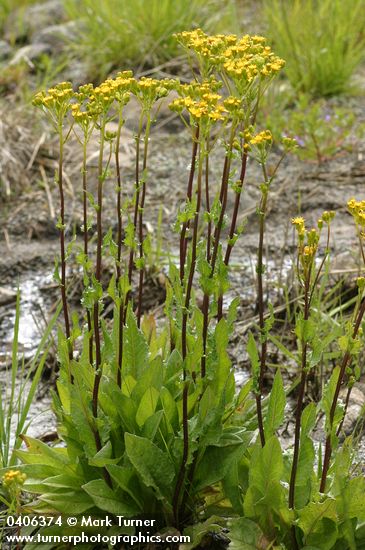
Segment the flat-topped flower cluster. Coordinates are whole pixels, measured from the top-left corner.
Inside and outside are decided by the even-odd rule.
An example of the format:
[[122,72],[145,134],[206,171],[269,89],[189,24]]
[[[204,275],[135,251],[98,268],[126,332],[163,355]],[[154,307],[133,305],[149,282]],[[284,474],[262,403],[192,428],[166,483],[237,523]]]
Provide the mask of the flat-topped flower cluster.
[[[254,102],[258,100],[269,82],[284,67],[284,61],[275,55],[267,44],[264,37],[246,35],[240,38],[235,35],[207,35],[200,29],[175,35],[187,53],[191,62],[199,65],[201,78],[182,85],[178,79],[157,79],[148,77],[134,78],[132,71],[119,72],[115,78],[109,78],[95,88],[92,84],[81,85],[77,91],[73,90],[70,82],[61,82],[47,91],[39,92],[35,97],[33,103],[48,113],[57,127],[70,111],[75,122],[84,128],[112,109],[119,109],[126,105],[132,95],[136,97],[145,111],[150,110],[157,101],[174,90],[178,97],[171,102],[170,109],[181,114],[186,111],[193,123],[204,122],[208,124],[223,121],[248,119]],[[255,138],[254,144],[272,139],[267,135],[261,134]]]

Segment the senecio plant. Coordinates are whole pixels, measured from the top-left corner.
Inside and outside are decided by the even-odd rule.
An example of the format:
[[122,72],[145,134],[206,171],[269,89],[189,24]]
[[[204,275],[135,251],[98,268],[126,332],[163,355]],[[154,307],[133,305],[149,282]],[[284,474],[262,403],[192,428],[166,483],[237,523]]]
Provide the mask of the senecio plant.
[[[18,451],[19,470],[24,476],[22,491],[38,497],[24,506],[27,511],[104,517],[108,514],[133,518],[146,517],[155,519],[158,533],[171,529],[191,535],[191,543],[183,546],[186,550],[206,546],[212,533],[228,528],[229,548],[365,549],[365,482],[354,467],[352,438],[343,441],[344,410],[340,396],[342,385],[347,386],[346,410],[352,386],[360,374],[358,362],[364,311],[364,278],[358,278],[358,302],[338,342],[342,359],[331,375],[319,403],[308,402],[307,381],[338,334],[320,340],[316,326],[319,282],[328,265],[332,212],[324,212],[316,227],[308,230],[302,217],[293,218],[298,240],[296,272],[300,291],[295,330],[297,341],[297,381],[291,390],[296,399],[294,445],[285,452],[277,435],[288,406],[283,380],[278,367],[269,393],[265,383],[269,338],[274,322],[274,310],[265,300],[265,226],[272,186],[284,156],[296,143],[285,137],[277,164],[268,166],[273,139],[270,132],[255,125],[263,94],[284,65],[260,36],[209,35],[197,30],[176,35],[185,51],[194,74],[192,82],[182,84],[176,79],[135,78],[130,71],[121,72],[94,88],[90,83],[75,91],[65,82],[37,95],[33,101],[51,121],[59,139],[59,163],[55,178],[59,191],[60,260],[55,271],[61,289],[64,323],[58,334],[59,376],[54,401],[62,444],[49,445],[25,436],[26,450]],[[183,201],[175,225],[179,256],[170,260],[163,319],[157,324],[151,315],[144,317],[145,269],[150,244],[145,230],[146,191],[152,176],[149,169],[151,134],[162,100],[175,90],[169,108],[179,115],[191,138],[191,162]],[[258,324],[248,336],[247,350],[251,361],[252,378],[237,392],[232,366],[227,352],[239,302],[237,298],[227,305],[223,297],[229,288],[229,266],[232,252],[244,228],[238,222],[248,168],[257,162],[263,175],[259,182],[257,270],[257,300]],[[66,142],[73,134],[84,152],[80,185],[83,199],[83,238],[66,241],[66,213],[63,180],[63,153]],[[134,192],[129,196],[120,159],[125,107],[133,95],[141,109],[134,136],[135,166]],[[82,313],[73,311],[68,301],[67,264],[75,258],[83,275]],[[95,196],[89,191],[88,148],[92,135],[97,134],[100,144]],[[115,220],[106,219],[103,206],[104,186],[108,179],[115,183]],[[351,200],[348,206],[356,222],[363,257],[365,203]],[[323,444],[315,448],[311,433],[324,412],[325,423]],[[211,151],[222,158],[221,181],[211,181]],[[104,300],[113,302],[113,320],[103,317]],[[106,283],[103,266],[113,264],[113,273]],[[76,534],[78,528],[63,526],[63,534]],[[40,533],[55,534],[57,527],[40,528]],[[119,528],[118,535],[131,535],[130,527]],[[116,122],[113,133],[107,129],[110,121]]]

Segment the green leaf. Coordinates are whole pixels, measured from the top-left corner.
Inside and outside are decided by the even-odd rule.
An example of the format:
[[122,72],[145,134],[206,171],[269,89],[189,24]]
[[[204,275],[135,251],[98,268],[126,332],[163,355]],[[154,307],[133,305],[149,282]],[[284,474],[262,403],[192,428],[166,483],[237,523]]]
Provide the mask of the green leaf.
[[156,435],[157,431],[159,427],[164,414],[163,410],[159,410],[151,416],[146,420],[143,426],[142,433],[141,435],[151,441],[153,441]]
[[54,509],[66,515],[76,515],[84,513],[87,510],[94,507],[93,499],[83,491],[70,491],[62,493],[46,493],[41,495],[40,500],[48,504]]
[[260,360],[256,344],[255,339],[251,331],[250,331],[248,336],[247,351],[250,359],[251,365],[252,374],[253,382],[253,390],[256,394],[259,388],[260,364]]
[[311,439],[307,437],[301,439],[298,463],[295,487],[295,507],[299,509],[303,508],[308,502],[311,492],[311,487],[314,470],[315,451],[313,443]]
[[138,328],[134,314],[129,309],[127,316],[127,324],[124,331],[125,340],[123,358],[123,372],[126,374],[132,374],[133,377],[138,380],[142,373],[147,369],[149,352],[147,343],[142,332]]
[[161,500],[166,499],[170,501],[173,489],[173,482],[175,475],[175,467],[169,456],[153,443],[149,440],[126,432],[125,437],[126,453],[130,461],[144,484],[148,487],[152,487],[156,492],[157,498]]
[[277,369],[274,379],[273,386],[271,391],[269,400],[268,409],[265,421],[265,434],[269,437],[274,434],[276,430],[280,427],[284,419],[284,413],[286,402],[286,397],[282,378],[281,373],[279,369]]
[[345,486],[337,500],[337,512],[342,520],[357,518],[358,520],[365,521],[365,477],[356,477],[347,481]]
[[154,414],[159,398],[159,391],[153,387],[149,387],[144,394],[140,402],[136,415],[136,421],[140,428],[142,427],[148,418]]
[[308,319],[304,319],[301,314],[297,319],[296,323],[295,332],[299,340],[305,343],[310,342],[316,334],[317,328],[316,324],[314,320],[310,318]]
[[316,417],[317,409],[315,403],[311,403],[305,407],[302,413],[301,422],[301,438],[307,437],[314,427],[316,421]]
[[178,412],[175,400],[168,389],[162,386],[160,393],[160,397],[165,417],[171,426],[173,430],[177,429],[178,425]]
[[335,393],[336,388],[340,373],[340,367],[335,367],[333,371],[329,381],[324,390],[321,405],[326,417],[325,427],[327,435],[331,435],[332,438],[335,437],[337,427],[341,420],[343,415],[343,407],[338,403],[336,407],[335,413],[332,426],[330,424],[330,412],[332,405]]
[[246,518],[235,518],[228,521],[227,526],[229,530],[228,537],[231,541],[228,547],[231,550],[255,550],[259,548],[264,548],[263,544],[265,539],[260,527],[252,521]]
[[134,471],[130,467],[114,465],[110,465],[106,467],[110,474],[119,487],[131,497],[139,508],[142,513],[145,505],[141,493],[140,485],[137,477]]
[[162,387],[164,371],[163,364],[160,356],[156,356],[147,369],[141,374],[132,390],[131,397],[135,404],[139,405],[144,396],[148,390],[152,387],[158,390]]
[[25,442],[27,446],[27,451],[17,451],[17,456],[21,458],[24,463],[29,464],[40,464],[53,466],[57,469],[65,470],[69,470],[72,475],[74,472],[74,468],[71,464],[67,453],[67,449],[63,448],[52,448],[42,442],[28,436],[23,435],[22,438]]
[[263,449],[258,445],[252,454],[250,472],[250,485],[257,487],[264,496],[265,494],[270,482],[276,481],[280,482],[283,469],[283,460],[281,447],[277,436],[273,436],[267,440]]
[[237,312],[240,302],[240,297],[237,296],[237,297],[232,300],[229,306],[227,314],[227,323],[231,328],[234,324],[237,318]]
[[120,494],[110,488],[104,480],[100,479],[96,479],[86,484],[82,487],[91,498],[94,503],[98,508],[115,515],[134,516],[140,511],[136,504],[132,500],[129,495],[125,495],[121,498]]
[[184,536],[189,536],[191,542],[182,544],[179,545],[179,550],[192,550],[198,547],[205,538],[213,533],[217,533],[221,532],[224,524],[224,519],[220,517],[216,516],[212,516],[203,523],[198,523],[192,526],[187,527],[183,532]]
[[197,467],[194,486],[195,491],[198,491],[223,479],[235,462],[238,462],[243,456],[252,438],[252,434],[248,433],[243,441],[238,441],[237,444],[218,447],[219,446],[209,446],[206,450]]
[[115,464],[119,462],[120,458],[113,458],[113,452],[112,445],[109,440],[104,447],[97,452],[94,457],[89,459],[89,464],[95,466],[99,467],[103,467],[108,464]]
[[337,539],[337,525],[338,519],[336,511],[336,502],[333,498],[328,498],[323,502],[311,502],[304,508],[298,512],[299,517],[298,521],[298,525],[303,532],[305,544],[318,546],[323,550],[330,550]]

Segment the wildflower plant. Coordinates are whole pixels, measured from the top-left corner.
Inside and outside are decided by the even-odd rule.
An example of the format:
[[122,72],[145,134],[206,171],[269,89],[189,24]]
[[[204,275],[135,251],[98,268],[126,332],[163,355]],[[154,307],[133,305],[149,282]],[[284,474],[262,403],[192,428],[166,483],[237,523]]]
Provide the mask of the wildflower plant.
[[[194,524],[201,522],[200,535],[188,548],[195,548],[211,529],[211,513],[229,517],[228,526],[240,549],[250,539],[291,549],[308,547],[331,548],[345,541],[352,550],[364,514],[348,490],[343,498],[339,462],[351,462],[349,443],[340,448],[338,439],[344,416],[338,407],[339,393],[346,374],[349,390],[359,372],[350,374],[352,358],[356,355],[364,311],[363,282],[359,279],[359,301],[346,338],[338,342],[344,356],[340,367],[335,369],[319,403],[305,404],[307,379],[320,360],[328,343],[319,341],[312,311],[321,276],[328,261],[333,212],[324,212],[316,227],[308,230],[302,217],[293,218],[298,245],[296,272],[302,295],[295,327],[298,349],[298,387],[293,450],[283,451],[276,433],[284,421],[286,393],[280,368],[275,374],[271,390],[266,396],[267,342],[275,322],[273,308],[265,303],[265,229],[270,193],[284,156],[296,146],[295,140],[284,138],[282,157],[268,169],[273,139],[271,131],[257,129],[256,120],[263,94],[285,63],[273,53],[262,36],[208,35],[198,29],[177,35],[195,74],[190,84],[168,79],[136,78],[127,70],[95,87],[89,84],[74,91],[66,82],[36,96],[35,101],[52,121],[60,139],[60,163],[56,178],[60,193],[61,291],[65,329],[58,329],[58,353],[60,368],[54,405],[64,446],[51,447],[24,435],[27,450],[16,451],[21,472],[27,476],[23,489],[39,496],[32,506],[39,513],[51,509],[61,513],[154,517],[159,530],[172,526],[181,531],[194,532]],[[171,258],[166,284],[165,315],[158,328],[151,316],[143,317],[145,270],[149,244],[143,228],[148,186],[151,130],[163,101],[172,89],[176,94],[168,106],[179,115],[191,138],[191,162],[183,200],[175,224],[179,254],[177,265]],[[227,349],[237,314],[238,298],[225,307],[224,297],[229,287],[229,265],[233,250],[244,228],[238,222],[249,163],[258,163],[263,177],[258,185],[257,307],[260,321],[248,338],[247,348],[253,376],[238,392]],[[65,209],[62,182],[62,147],[73,132],[84,152],[80,188],[83,198],[83,243],[66,248]],[[119,158],[123,137],[124,109],[133,95],[140,109],[134,137],[135,169],[132,194],[128,197],[126,181]],[[66,264],[75,252],[84,280],[81,312],[70,312],[67,296]],[[89,192],[87,148],[93,134],[99,138],[98,178],[96,196]],[[326,448],[315,472],[315,452],[311,435],[320,410],[326,414]],[[114,180],[116,233],[108,226],[103,207],[105,181]],[[353,200],[349,204],[362,244],[364,204]],[[213,149],[221,157],[221,178],[216,185],[211,180],[210,160]],[[106,286],[102,276],[102,264],[107,258],[113,262],[114,272]],[[337,523],[333,545],[321,545],[319,536],[332,530],[335,517]],[[112,302],[113,318],[109,323],[101,314],[106,297]],[[364,481],[356,477],[350,481],[354,496],[362,492]],[[96,220],[96,241],[89,239],[93,209]],[[324,255],[321,248],[321,234],[326,233]],[[110,121],[116,121],[116,132],[107,128]],[[111,156],[115,156],[115,174],[111,169]]]

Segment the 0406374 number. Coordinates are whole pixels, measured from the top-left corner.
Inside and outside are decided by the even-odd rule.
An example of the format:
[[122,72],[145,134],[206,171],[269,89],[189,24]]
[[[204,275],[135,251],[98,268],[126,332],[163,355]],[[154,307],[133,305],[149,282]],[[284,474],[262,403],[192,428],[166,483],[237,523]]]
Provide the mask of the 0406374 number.
[[37,516],[19,515],[21,516],[8,516],[5,524],[9,527],[25,527],[29,526],[40,527],[55,525],[62,526],[62,516],[45,516],[41,515]]

